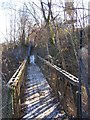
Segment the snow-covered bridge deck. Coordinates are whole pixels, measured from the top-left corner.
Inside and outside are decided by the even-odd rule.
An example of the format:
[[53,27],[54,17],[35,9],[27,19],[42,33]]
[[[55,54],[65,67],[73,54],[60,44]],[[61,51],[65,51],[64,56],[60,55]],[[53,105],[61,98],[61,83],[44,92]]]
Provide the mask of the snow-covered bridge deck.
[[22,112],[23,110],[22,120],[24,119],[28,120],[32,119],[36,120],[37,119],[46,119],[50,118],[51,119],[55,119],[53,118],[60,120],[64,117],[65,117],[65,113],[64,112],[60,110],[60,106],[58,101],[54,94],[53,95],[52,90],[49,85],[47,81],[41,71],[39,67],[35,64],[30,64],[29,66],[28,64],[27,70],[27,74],[26,89],[24,95],[25,100],[24,101],[22,104]]

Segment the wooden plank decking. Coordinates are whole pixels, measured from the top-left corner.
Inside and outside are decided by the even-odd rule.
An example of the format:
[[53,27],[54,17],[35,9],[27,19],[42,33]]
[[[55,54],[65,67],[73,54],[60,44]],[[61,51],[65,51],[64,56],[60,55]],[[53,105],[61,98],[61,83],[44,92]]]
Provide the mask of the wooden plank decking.
[[59,103],[54,95],[52,94],[50,86],[49,87],[48,83],[44,77],[41,71],[40,72],[40,68],[36,65],[29,65],[27,69],[27,78],[26,87],[25,96],[24,94],[25,100],[23,104],[22,102],[22,110],[24,113],[22,117],[22,120],[24,119],[28,120],[33,119],[35,120],[40,119],[46,119],[51,118],[49,119],[53,118],[51,119],[57,118],[55,119],[61,120],[64,116],[65,118],[65,113],[61,113],[59,109],[58,110]]

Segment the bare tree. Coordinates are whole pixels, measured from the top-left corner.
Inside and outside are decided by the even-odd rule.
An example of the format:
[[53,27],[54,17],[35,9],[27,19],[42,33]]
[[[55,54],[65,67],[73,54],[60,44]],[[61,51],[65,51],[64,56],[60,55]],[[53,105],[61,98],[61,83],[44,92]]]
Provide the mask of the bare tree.
[[[20,32],[20,36],[19,37],[21,44],[25,44],[25,40],[26,32],[25,34],[27,27],[26,29],[26,24],[28,20],[28,16],[25,6],[23,6],[23,10],[20,10],[19,16],[20,20],[19,28]],[[23,12],[22,13],[22,11],[23,11]]]

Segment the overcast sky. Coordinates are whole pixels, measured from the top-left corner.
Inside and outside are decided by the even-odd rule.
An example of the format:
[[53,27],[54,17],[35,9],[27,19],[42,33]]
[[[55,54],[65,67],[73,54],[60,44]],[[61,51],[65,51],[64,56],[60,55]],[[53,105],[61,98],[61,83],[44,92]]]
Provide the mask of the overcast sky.
[[[4,40],[6,36],[7,38],[6,33],[6,24],[8,29],[9,27],[8,20],[10,17],[10,10],[5,9],[11,6],[9,5],[12,5],[13,6],[15,2],[16,6],[16,9],[21,8],[19,7],[23,5],[23,1],[24,2],[29,0],[0,0],[0,42],[1,44]],[[88,1],[90,1],[90,0],[83,0],[84,2],[85,7],[89,6],[88,5]],[[29,1],[33,1],[38,5],[39,4],[39,0],[31,0]],[[65,0],[54,0],[58,2],[58,1],[62,1],[61,2]],[[79,1],[82,1],[80,0],[76,0],[79,4]]]

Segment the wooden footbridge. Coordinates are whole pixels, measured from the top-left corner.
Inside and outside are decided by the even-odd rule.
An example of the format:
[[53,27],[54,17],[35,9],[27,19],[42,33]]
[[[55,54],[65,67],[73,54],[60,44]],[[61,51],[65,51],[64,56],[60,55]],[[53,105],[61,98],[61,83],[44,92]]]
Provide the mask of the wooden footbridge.
[[[25,59],[15,73],[10,80],[7,85],[7,91],[3,90],[2,103],[4,103],[4,104],[0,110],[2,111],[2,118],[17,118],[21,120],[27,120],[34,119],[32,120],[43,119],[53,119],[62,120],[62,119],[66,120],[73,117],[79,117],[81,113],[80,114],[80,110],[78,98],[78,78],[77,78],[69,73],[46,60],[41,57],[37,55],[35,56],[36,62],[35,64],[29,64],[27,58]],[[3,96],[7,95],[7,97],[4,101]]]

